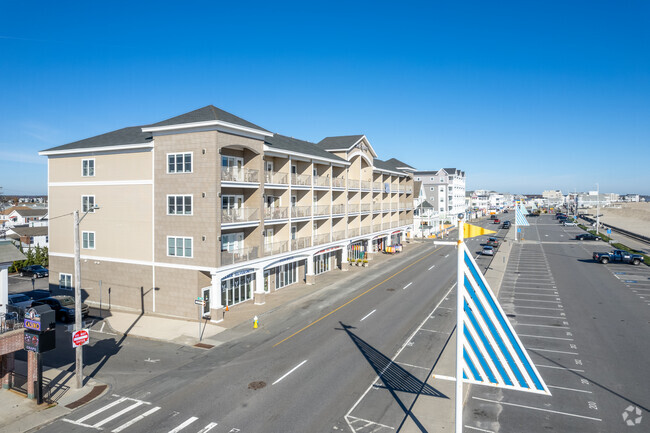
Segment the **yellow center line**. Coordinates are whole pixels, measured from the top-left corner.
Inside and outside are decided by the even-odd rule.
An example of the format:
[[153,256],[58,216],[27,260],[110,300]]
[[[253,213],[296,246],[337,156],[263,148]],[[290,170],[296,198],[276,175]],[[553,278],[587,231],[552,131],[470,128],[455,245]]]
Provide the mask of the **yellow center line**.
[[425,259],[443,247],[438,247],[433,251],[414,262],[377,284],[342,305],[299,330],[275,344],[272,346],[275,347],[298,334],[344,307],[348,305],[362,296],[376,288],[412,266]]

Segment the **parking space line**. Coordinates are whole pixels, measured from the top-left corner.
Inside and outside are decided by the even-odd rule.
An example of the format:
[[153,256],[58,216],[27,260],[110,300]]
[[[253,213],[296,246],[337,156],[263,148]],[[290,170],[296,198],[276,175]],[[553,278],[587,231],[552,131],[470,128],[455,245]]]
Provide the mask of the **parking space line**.
[[555,337],[546,336],[532,335],[522,334],[518,333],[517,335],[520,337],[538,338],[545,339],[563,340],[566,341],[575,341],[571,338],[567,338]]
[[429,370],[432,368],[428,367],[423,367],[410,364],[402,362],[395,361],[395,363],[401,365],[413,368],[423,369],[428,371]]
[[513,301],[517,301],[532,302],[536,302],[551,303],[560,304],[563,302],[559,301],[547,301],[539,300],[523,299],[513,298]]
[[531,317],[544,318],[561,319],[565,319],[565,317],[561,316],[550,316],[538,315],[520,314],[516,314],[517,317]]
[[570,327],[566,326],[543,325],[536,324],[516,323],[515,326],[522,326],[541,327],[549,328],[562,329],[570,329]]
[[519,296],[525,296],[523,295],[530,296],[538,296],[553,297],[557,297],[557,291],[556,294],[550,294],[530,293],[524,293],[512,291],[513,292],[502,292],[505,293],[511,293],[516,294]]
[[467,428],[478,431],[486,433],[496,433],[494,432],[493,431],[479,428],[467,425],[464,425],[465,428]]
[[422,328],[419,330],[422,331],[436,333],[440,333],[448,335],[449,333],[449,332],[433,330]]
[[575,389],[571,388],[562,387],[558,386],[554,386],[550,385],[547,384],[547,387],[556,389],[560,389],[564,390],[577,392],[586,393],[592,394],[593,392],[592,391]]
[[528,306],[524,306],[518,305],[514,307],[517,308],[541,309],[548,310],[562,311],[565,309],[561,308],[554,308],[544,307]]
[[564,412],[556,411],[548,409],[540,408],[502,401],[491,400],[478,397],[471,397],[474,399],[491,403],[502,405],[506,405],[510,406],[523,408],[540,411],[552,413],[569,416],[597,421],[602,421],[602,419],[598,418]]
[[118,433],[127,428],[140,421],[146,417],[154,413],[160,409],[162,407],[154,407],[148,411],[134,418],[122,425],[112,430],[112,433]]
[[177,433],[194,422],[199,418],[197,417],[190,417],[185,421],[181,424],[175,428],[169,431],[169,433]]
[[553,369],[557,369],[569,371],[574,372],[579,372],[583,373],[584,371],[585,370],[568,368],[564,367],[552,366],[537,364],[536,363],[536,367],[548,368]]
[[544,351],[545,352],[558,353],[574,355],[579,355],[579,353],[573,352],[561,351],[545,349],[537,348],[528,348],[528,350]]

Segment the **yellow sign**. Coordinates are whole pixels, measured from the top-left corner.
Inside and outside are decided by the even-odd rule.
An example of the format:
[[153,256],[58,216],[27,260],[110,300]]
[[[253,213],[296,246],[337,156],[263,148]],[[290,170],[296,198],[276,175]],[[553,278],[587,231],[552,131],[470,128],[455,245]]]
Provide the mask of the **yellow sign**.
[[464,238],[470,238],[483,235],[490,234],[495,234],[495,231],[486,229],[481,227],[464,223],[463,226],[463,234]]

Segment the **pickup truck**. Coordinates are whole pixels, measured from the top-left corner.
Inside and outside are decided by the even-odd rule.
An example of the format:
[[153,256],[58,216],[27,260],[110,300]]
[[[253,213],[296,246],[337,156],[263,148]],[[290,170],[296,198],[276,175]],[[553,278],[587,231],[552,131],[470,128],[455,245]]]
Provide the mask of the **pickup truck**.
[[594,260],[604,264],[610,262],[610,261],[614,262],[629,263],[635,265],[639,265],[643,260],[643,256],[637,254],[633,254],[623,250],[613,250],[610,252],[593,252],[593,258]]

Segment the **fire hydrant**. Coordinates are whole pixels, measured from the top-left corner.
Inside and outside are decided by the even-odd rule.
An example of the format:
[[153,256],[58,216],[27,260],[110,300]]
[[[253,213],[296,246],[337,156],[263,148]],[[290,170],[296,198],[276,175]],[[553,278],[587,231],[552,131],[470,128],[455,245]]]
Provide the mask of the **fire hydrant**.
[[258,318],[256,315],[253,320],[254,320],[254,323],[253,328],[256,329],[258,328]]

